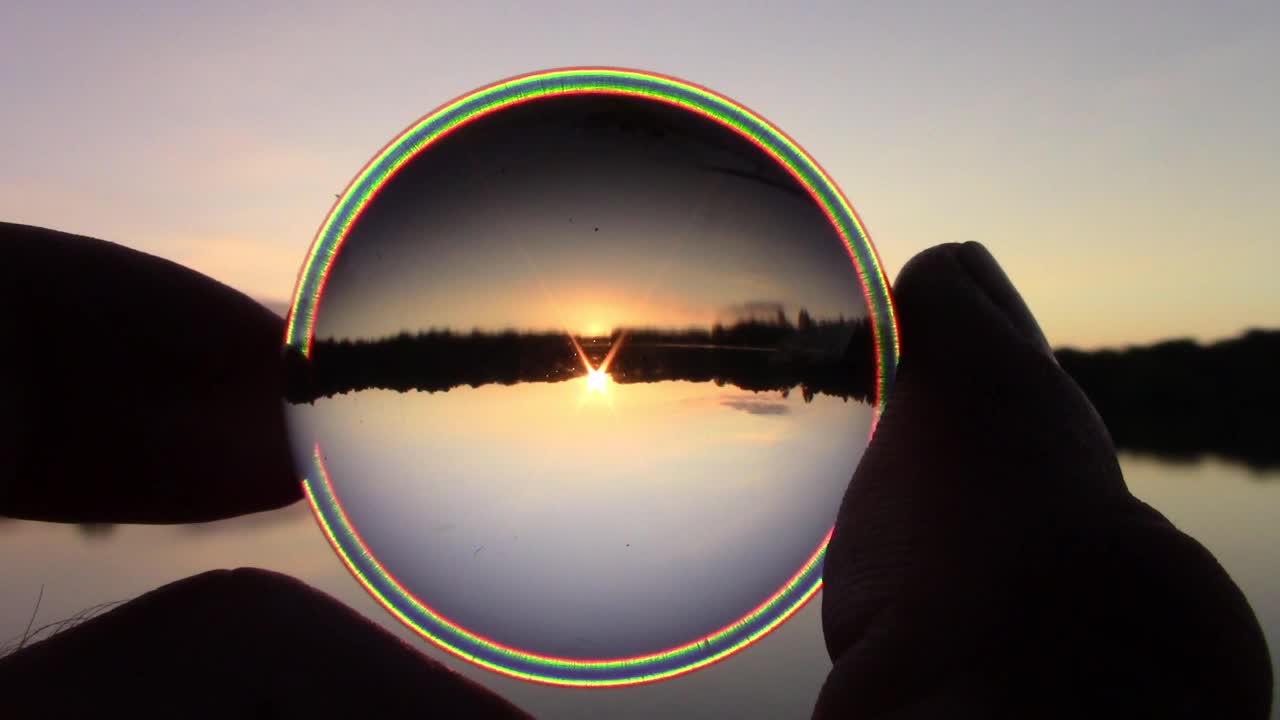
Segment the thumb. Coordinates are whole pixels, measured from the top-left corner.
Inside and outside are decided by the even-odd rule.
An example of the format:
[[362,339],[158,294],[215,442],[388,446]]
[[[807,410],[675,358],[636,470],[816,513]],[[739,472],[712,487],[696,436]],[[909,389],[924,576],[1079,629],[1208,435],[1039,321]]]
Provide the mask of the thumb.
[[[1080,389],[1057,364],[1037,322],[997,263],[980,244],[942,245],[922,253],[904,267],[895,286],[902,358],[884,413],[843,500],[826,558],[822,614],[827,646],[835,665],[817,705],[819,717],[854,711],[868,717],[945,713],[953,717],[1003,714],[1015,700],[1114,692],[1113,663],[1098,663],[1093,655],[1110,653],[1155,670],[1164,660],[1149,653],[1181,638],[1203,657],[1214,656],[1192,618],[1176,614],[1166,596],[1192,587],[1216,615],[1210,623],[1235,628],[1223,652],[1244,650],[1255,667],[1268,665],[1258,626],[1237,588],[1205,550],[1127,492],[1105,424]],[[1117,628],[1117,616],[1128,633],[1100,634],[1099,628]],[[1141,614],[1146,601],[1169,610]],[[1256,687],[1262,671],[1246,674]]]

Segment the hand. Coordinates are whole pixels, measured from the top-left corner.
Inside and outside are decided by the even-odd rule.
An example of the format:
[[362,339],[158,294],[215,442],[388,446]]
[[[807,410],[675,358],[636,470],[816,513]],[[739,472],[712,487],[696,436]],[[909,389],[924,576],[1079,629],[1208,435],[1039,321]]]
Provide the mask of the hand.
[[[0,375],[17,400],[0,402],[0,444],[0,504],[0,516],[63,522],[172,523],[206,521],[281,507],[301,499],[301,487],[291,465],[279,391],[282,320],[244,295],[179,265],[98,240],[14,224],[0,224],[0,338]],[[261,570],[212,571],[164,586],[76,627],[0,659],[0,717],[164,716],[169,717],[376,717],[383,716],[508,718],[527,717],[507,702],[439,664],[336,600],[286,576]]]
[[1107,429],[1084,394],[1058,366],[1035,320],[994,259],[980,244],[933,247],[907,263],[894,286],[903,358],[885,411],[842,503],[825,566],[822,625],[834,666],[818,700],[815,717],[899,718],[1173,718],[1266,718],[1273,675],[1260,626],[1242,594],[1209,552],[1127,491]]
[[0,335],[6,344],[0,355],[0,376],[15,397],[0,404],[0,510],[10,517],[66,522],[180,523],[206,521],[285,506],[301,498],[300,486],[292,471],[279,395],[279,359],[283,321],[253,300],[211,279],[170,262],[98,240],[19,225],[0,223]]
[[[924,253],[905,268],[897,287],[905,357],[887,411],[847,494],[827,561],[824,624],[835,665],[815,711],[822,717],[1065,716],[1073,705],[1093,716],[1138,707],[1138,716],[1178,714],[1207,697],[1214,716],[1265,716],[1270,694],[1270,664],[1256,621],[1237,589],[1207,553],[1126,492],[1104,427],[1072,382],[1057,368],[1032,318],[995,264],[979,246],[943,246]],[[8,263],[0,287],[11,328],[25,354],[4,356],[8,377],[32,378],[0,426],[4,438],[17,438],[0,486],[0,514],[62,521],[186,522],[278,507],[298,499],[277,397],[280,321],[248,298],[179,266],[98,241],[14,225],[0,225]],[[241,569],[207,573],[163,587],[74,629],[0,660],[0,690],[9,713],[74,714],[111,708],[232,716],[254,711],[369,715],[393,709],[473,717],[519,717],[520,711],[426,657],[328,596],[278,574]],[[67,438],[83,438],[97,453],[68,453]]]

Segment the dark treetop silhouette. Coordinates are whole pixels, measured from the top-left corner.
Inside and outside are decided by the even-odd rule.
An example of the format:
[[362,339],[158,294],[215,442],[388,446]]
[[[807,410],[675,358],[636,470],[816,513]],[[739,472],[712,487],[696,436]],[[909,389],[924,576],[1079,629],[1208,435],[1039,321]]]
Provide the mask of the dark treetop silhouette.
[[[866,320],[814,322],[802,311],[799,325],[755,321],[703,330],[632,329],[615,331],[610,337],[584,338],[578,341],[593,368],[600,366],[612,347],[617,349],[608,370],[613,381],[620,384],[679,380],[733,385],[745,390],[787,392],[799,386],[807,401],[818,393],[870,402],[875,392],[875,369],[870,324]],[[371,340],[316,340],[308,360],[295,349],[286,350],[287,398],[293,402],[310,402],[321,397],[367,389],[443,391],[465,385],[473,387],[491,383],[562,382],[587,373],[572,337],[562,332],[455,333],[445,330]]]
[[1205,345],[1189,340],[1171,340],[1147,346],[1092,352],[1061,349],[1055,353],[1060,365],[1081,386],[1104,420],[1117,447],[1177,458],[1188,458],[1208,453],[1238,459],[1257,469],[1280,467],[1280,443],[1276,442],[1274,416],[1280,404],[1280,330],[1252,330],[1240,337]]
[[[1191,340],[1172,340],[1146,346],[1088,352],[1065,348],[1054,351],[1059,364],[1080,385],[1102,416],[1118,448],[1183,459],[1211,453],[1262,469],[1280,466],[1280,445],[1274,442],[1272,414],[1280,402],[1280,330],[1252,330],[1240,337],[1203,346]],[[814,321],[802,309],[798,323],[753,321],[703,330],[618,329],[608,338],[583,338],[580,342],[593,367],[598,367],[612,346],[622,343],[609,369],[612,381],[620,384],[680,380],[733,385],[744,390],[789,392],[798,387],[808,400],[818,393],[871,403],[875,390],[875,371],[870,324],[866,321]],[[287,398],[292,402],[313,402],[317,398],[366,389],[443,391],[462,386],[565,381],[586,374],[571,338],[564,333],[470,332],[440,330],[373,340],[316,340],[309,362],[294,350],[286,353]]]

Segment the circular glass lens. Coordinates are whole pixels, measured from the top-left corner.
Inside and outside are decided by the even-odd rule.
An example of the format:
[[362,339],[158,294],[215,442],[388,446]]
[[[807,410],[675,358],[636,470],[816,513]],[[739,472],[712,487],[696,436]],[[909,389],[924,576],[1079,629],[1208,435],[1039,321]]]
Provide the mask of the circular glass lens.
[[835,185],[795,143],[749,110],[701,87],[633,70],[576,69],[524,75],[468,94],[418,121],[373,158],[340,198],[318,234],[299,278],[286,336],[287,415],[298,468],[324,533],[361,584],[402,621],[444,648],[481,665],[522,678],[559,684],[610,685],[668,678],[725,657],[777,626],[818,590],[826,542],[843,493],[868,441],[896,361],[896,336],[887,289],[868,237]]

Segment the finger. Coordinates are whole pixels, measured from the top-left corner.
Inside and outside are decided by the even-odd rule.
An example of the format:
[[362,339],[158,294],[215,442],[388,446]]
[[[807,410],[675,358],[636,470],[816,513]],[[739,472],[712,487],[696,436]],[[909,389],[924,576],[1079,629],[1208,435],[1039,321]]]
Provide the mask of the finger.
[[7,716],[18,717],[255,717],[432,717],[523,718],[528,716],[499,697],[432,660],[336,600],[286,576],[262,570],[211,571],[164,586],[115,609],[0,660],[0,693]]
[[841,572],[846,563],[874,562],[860,549],[882,545],[912,547],[927,541],[927,548],[952,555],[990,545],[996,553],[1008,553],[1022,529],[1045,516],[1061,515],[1080,504],[1127,497],[1106,431],[1086,400],[1054,363],[1034,322],[1017,326],[976,282],[959,258],[963,245],[943,245],[920,254],[904,268],[894,289],[900,323],[902,360],[885,410],[842,504],[835,536],[828,552],[826,587],[829,646],[846,647],[864,623],[843,614],[862,610],[862,603],[846,607],[833,600],[860,592],[842,585],[862,578]]
[[[1009,703],[1067,697],[1073,704],[1100,692],[1136,698],[1161,680],[1200,669],[1202,677],[1181,687],[1234,695],[1256,705],[1260,687],[1269,687],[1268,661],[1257,623],[1239,591],[1208,553],[1127,492],[1107,430],[1086,397],[1057,364],[1032,314],[985,248],[973,244],[936,246],[905,266],[895,287],[903,355],[885,411],[843,501],[824,567],[823,628],[835,666],[819,700],[818,716],[855,712],[871,717],[925,717],[932,708],[953,707],[953,717],[1001,715]],[[1232,678],[1207,666],[1229,655],[1248,666]],[[1189,596],[1209,609],[1208,614],[1189,611]],[[1162,701],[1186,700],[1166,689]]]
[[288,451],[280,388],[281,319],[241,293],[180,265],[104,241],[28,226],[0,223],[0,331],[5,339],[0,371],[11,397],[0,403],[0,515],[50,521],[159,523],[205,521],[284,506],[302,497]]

